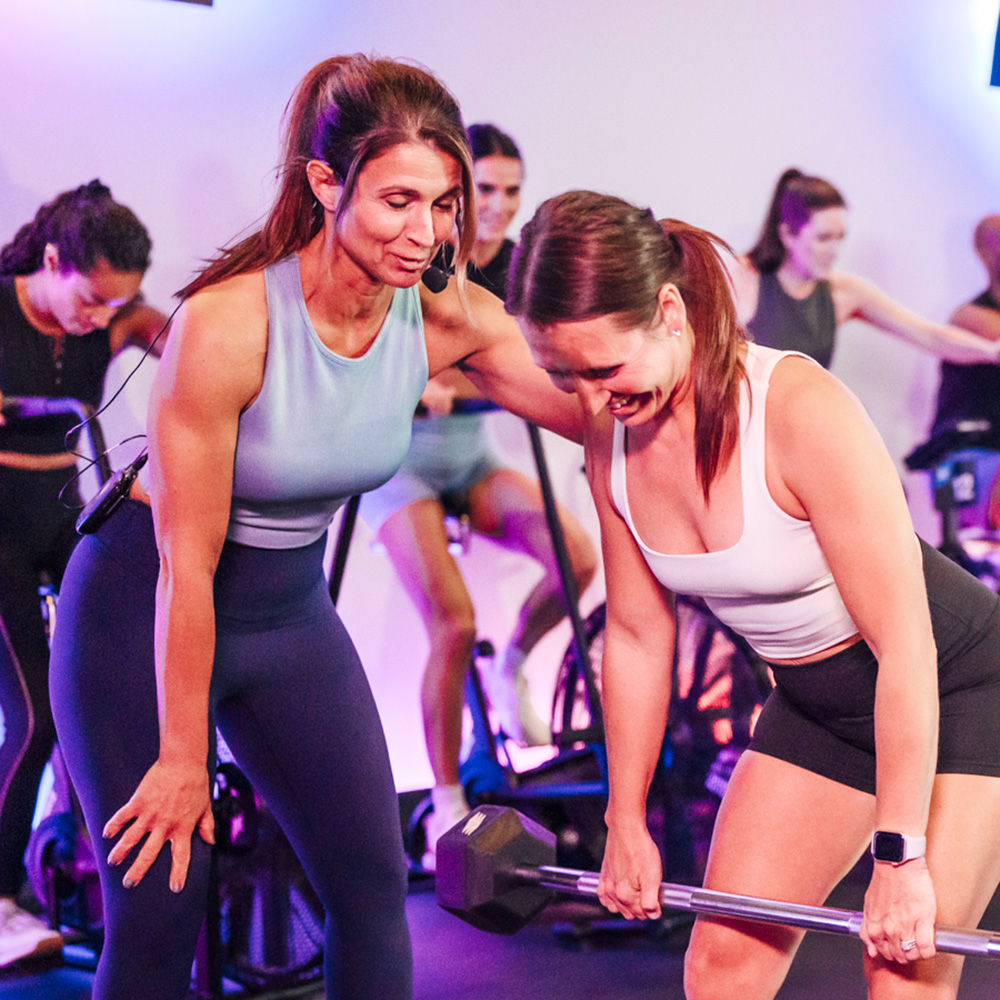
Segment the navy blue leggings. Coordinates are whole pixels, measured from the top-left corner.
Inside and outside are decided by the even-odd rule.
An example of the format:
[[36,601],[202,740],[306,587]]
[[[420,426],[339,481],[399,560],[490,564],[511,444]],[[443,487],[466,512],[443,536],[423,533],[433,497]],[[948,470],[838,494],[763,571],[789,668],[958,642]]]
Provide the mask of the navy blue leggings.
[[[358,656],[331,603],[322,569],[323,539],[305,548],[267,551],[227,542],[215,577],[217,641],[210,698],[216,721],[235,758],[280,822],[326,910],[325,972],[328,998],[397,1000],[411,996],[412,960],[404,908],[407,879],[397,802],[379,716]],[[158,735],[153,653],[154,593],[159,564],[149,508],[129,500],[98,533],[80,542],[64,576],[51,668],[52,702],[59,738],[101,861],[111,848],[99,833],[109,817],[127,801],[158,754]],[[169,848],[164,850],[139,886],[127,891],[120,882],[128,863],[116,869],[100,864],[107,936],[93,991],[94,1000],[177,1000],[187,994],[194,951],[206,904],[210,850],[195,832],[188,881],[180,895],[168,891]]]

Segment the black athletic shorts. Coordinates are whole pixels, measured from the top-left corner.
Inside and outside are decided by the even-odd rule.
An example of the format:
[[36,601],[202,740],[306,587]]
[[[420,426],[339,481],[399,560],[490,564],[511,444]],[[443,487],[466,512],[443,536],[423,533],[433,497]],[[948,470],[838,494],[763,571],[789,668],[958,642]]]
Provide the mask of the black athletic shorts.
[[[937,772],[1000,775],[1000,597],[935,549],[921,541],[925,579],[938,658],[940,717]],[[758,720],[750,748],[781,759],[874,795],[876,784],[874,704],[877,664],[871,649],[863,641],[812,665],[772,666],[776,685]]]

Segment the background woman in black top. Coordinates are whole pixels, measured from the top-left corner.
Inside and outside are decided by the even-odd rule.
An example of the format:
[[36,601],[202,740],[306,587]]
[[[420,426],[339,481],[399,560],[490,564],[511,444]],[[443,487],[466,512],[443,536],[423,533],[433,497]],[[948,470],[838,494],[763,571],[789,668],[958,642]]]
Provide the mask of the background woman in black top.
[[[0,967],[32,954],[58,949],[62,943],[60,935],[18,907],[15,901],[24,878],[23,862],[40,778],[55,741],[48,689],[48,646],[39,604],[39,582],[45,573],[57,588],[77,535],[73,529],[79,506],[73,438],[66,438],[78,420],[73,414],[22,418],[0,415],[0,695],[5,731],[0,751]],[[130,340],[147,345],[163,326],[165,316],[140,302],[139,286],[149,265],[151,242],[146,229],[130,209],[114,201],[108,188],[96,180],[47,202],[0,252],[0,396],[71,397],[96,408],[102,396],[105,373],[112,356]]]

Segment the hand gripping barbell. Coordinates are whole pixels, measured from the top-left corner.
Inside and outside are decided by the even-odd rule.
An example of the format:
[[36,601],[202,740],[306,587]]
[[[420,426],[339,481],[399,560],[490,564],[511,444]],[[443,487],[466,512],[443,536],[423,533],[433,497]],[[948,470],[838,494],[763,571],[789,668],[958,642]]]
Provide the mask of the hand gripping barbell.
[[[556,836],[511,808],[481,805],[439,839],[436,849],[436,892],[439,905],[480,929],[497,933],[514,934],[556,898],[556,892],[596,898],[599,873],[556,867]],[[864,917],[861,912],[778,901],[662,882],[658,898],[664,908],[781,925],[857,937]],[[1000,959],[1000,933],[938,926],[934,935],[937,950]]]

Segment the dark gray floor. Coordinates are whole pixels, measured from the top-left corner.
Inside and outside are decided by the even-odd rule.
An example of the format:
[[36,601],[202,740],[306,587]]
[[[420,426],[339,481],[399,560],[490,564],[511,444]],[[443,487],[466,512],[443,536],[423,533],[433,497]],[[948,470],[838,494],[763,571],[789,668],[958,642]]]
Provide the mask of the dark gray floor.
[[[557,998],[575,1000],[683,1000],[681,977],[684,932],[656,938],[641,932],[595,934],[570,942],[559,931],[575,919],[591,913],[582,903],[558,903],[513,937],[492,936],[470,927],[437,907],[429,881],[414,885],[407,903],[415,955],[415,1000],[550,1000]],[[779,995],[780,1000],[860,1000],[866,995],[861,970],[861,945],[854,939],[824,934],[809,934]],[[46,971],[13,973],[0,980],[0,999],[9,1000],[89,1000],[91,975],[66,968]],[[969,959],[959,996],[963,1000],[996,1000],[1000,995],[1000,963]],[[861,867],[836,890],[830,904],[852,909],[860,908],[866,878]],[[996,898],[983,921],[985,927],[1000,928],[1000,897]],[[321,989],[298,993],[300,1000],[319,1000]]]

